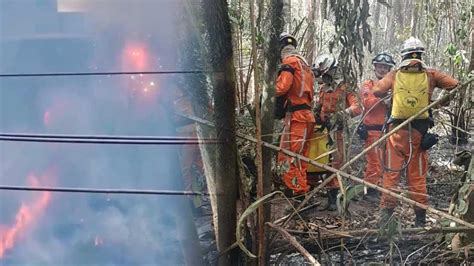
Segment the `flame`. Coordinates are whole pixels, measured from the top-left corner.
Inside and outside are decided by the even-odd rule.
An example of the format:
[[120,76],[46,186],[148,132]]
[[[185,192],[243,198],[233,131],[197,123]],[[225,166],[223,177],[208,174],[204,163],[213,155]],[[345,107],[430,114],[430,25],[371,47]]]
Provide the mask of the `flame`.
[[124,49],[122,53],[122,66],[123,70],[144,71],[149,65],[149,58],[146,46],[145,44],[136,42],[130,42],[126,44]]
[[94,240],[94,245],[96,246],[100,246],[104,244],[104,243],[103,239],[98,236],[96,236]]
[[[25,231],[32,227],[44,211],[50,201],[50,192],[41,192],[39,196],[27,204],[23,203],[22,204],[15,217],[15,223],[11,226],[2,225],[3,230],[0,230],[0,259],[3,258],[6,251],[12,249],[19,238],[24,235]],[[30,186],[36,186],[36,187],[40,184],[38,178],[31,174],[28,178]]]

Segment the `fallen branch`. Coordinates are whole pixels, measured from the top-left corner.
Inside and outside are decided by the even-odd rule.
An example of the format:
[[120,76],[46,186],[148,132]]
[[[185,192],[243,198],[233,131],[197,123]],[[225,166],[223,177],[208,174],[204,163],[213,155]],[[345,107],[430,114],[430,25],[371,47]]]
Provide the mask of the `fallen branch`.
[[[473,231],[474,229],[463,226],[458,227],[436,227],[428,228],[430,227],[411,228],[399,229],[400,234],[404,234],[412,236],[414,234],[427,234],[450,233],[455,233]],[[326,229],[323,227],[319,227],[319,228],[329,232],[325,234],[321,234],[321,239],[326,239],[353,238],[362,237],[368,234],[378,234],[380,230],[378,229],[365,229],[345,231],[338,231]],[[317,232],[306,231],[287,229],[287,232],[294,234],[303,235],[312,235]]]
[[290,243],[305,257],[307,258],[312,265],[320,265],[320,264],[303,246],[297,241],[295,237],[290,234],[282,228],[276,225],[269,222],[265,224],[274,229],[278,232]]

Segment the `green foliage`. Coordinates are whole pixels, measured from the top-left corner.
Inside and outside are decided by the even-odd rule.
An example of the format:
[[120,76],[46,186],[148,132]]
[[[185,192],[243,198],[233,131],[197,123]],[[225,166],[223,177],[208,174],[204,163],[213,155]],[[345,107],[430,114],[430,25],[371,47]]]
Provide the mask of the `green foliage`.
[[368,47],[369,51],[371,51],[371,44],[372,34],[367,20],[370,15],[369,12],[369,5],[368,0],[354,0],[348,1],[340,0],[331,1],[331,9],[335,17],[335,28],[336,32],[334,37],[329,46],[331,53],[337,42],[341,45],[341,51],[339,57],[339,63],[341,67],[343,77],[348,83],[353,85],[357,84],[363,72],[364,47]]
[[363,194],[365,185],[361,184],[359,184],[352,186],[348,186],[345,191],[345,195],[341,194],[338,197],[337,205],[341,215],[344,214],[348,214],[348,209],[351,201],[356,199]]

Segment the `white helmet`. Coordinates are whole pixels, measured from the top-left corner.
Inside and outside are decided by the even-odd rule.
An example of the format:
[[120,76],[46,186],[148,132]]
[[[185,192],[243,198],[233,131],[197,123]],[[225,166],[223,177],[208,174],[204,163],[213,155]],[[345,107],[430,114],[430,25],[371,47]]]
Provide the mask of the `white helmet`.
[[286,32],[284,32],[280,34],[279,38],[280,48],[282,48],[287,45],[292,45],[296,48],[298,44],[296,38],[292,35]]
[[405,41],[402,45],[401,52],[401,56],[403,57],[408,54],[415,53],[424,53],[425,51],[425,47],[424,43],[420,40],[414,37],[411,37]]
[[331,75],[335,74],[330,72],[334,72],[330,70],[335,70],[337,67],[338,63],[335,57],[331,54],[324,54],[319,56],[315,59],[315,63],[312,66],[312,68],[313,72],[316,77],[319,77],[327,73],[327,74]]

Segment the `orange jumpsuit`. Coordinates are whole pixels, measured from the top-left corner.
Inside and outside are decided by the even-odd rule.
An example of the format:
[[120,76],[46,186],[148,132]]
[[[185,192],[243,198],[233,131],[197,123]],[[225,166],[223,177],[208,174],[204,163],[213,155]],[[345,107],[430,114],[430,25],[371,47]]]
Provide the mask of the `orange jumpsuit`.
[[[319,95],[319,103],[321,106],[320,118],[323,123],[339,110],[338,105],[344,104],[343,107],[350,111],[351,117],[358,116],[361,112],[357,98],[353,93],[347,91],[347,83],[340,83],[335,90],[329,90],[325,88],[325,84],[321,85]],[[344,141],[342,128],[337,128],[335,135],[335,139],[337,151],[334,154],[332,162],[332,167],[339,169],[344,162]],[[328,188],[338,188],[339,186],[337,179],[333,178],[327,185]]]
[[[428,164],[428,156],[427,151],[422,150],[420,146],[423,136],[419,131],[413,128],[414,124],[412,121],[412,128],[411,132],[412,140],[412,157],[407,167],[407,176],[409,189],[411,198],[419,203],[426,204],[428,203],[426,180]],[[408,158],[410,154],[409,147],[409,132],[407,126],[392,135],[387,139],[386,150],[386,165],[392,169],[400,169]],[[443,73],[433,69],[426,69],[428,80],[430,99],[434,88],[436,87],[448,90],[455,88],[458,83],[458,81]],[[386,75],[383,79],[376,83],[373,89],[374,94],[379,97],[383,97],[387,92],[393,90],[393,87],[397,70],[394,70]],[[386,171],[383,176],[383,186],[387,189],[391,189],[397,186],[399,182],[401,171]],[[397,204],[396,199],[383,193],[381,203],[381,208],[394,208]],[[417,122],[421,122],[428,121],[425,119]],[[391,129],[397,125],[391,125]],[[417,64],[414,60],[412,64]]]
[[[365,116],[363,123],[368,131],[368,136],[365,142],[365,149],[371,145],[383,135],[381,130],[385,121],[385,115],[387,111],[387,108],[381,100],[373,94],[372,89],[376,82],[372,80],[367,80],[363,82],[360,92],[360,97],[364,110],[363,116]],[[364,174],[364,180],[371,183],[379,185],[382,181],[382,177],[383,169],[380,160],[378,148],[377,147],[370,150],[366,153],[366,168]]]
[[[276,82],[276,97],[286,95],[287,102],[293,106],[302,105],[307,105],[308,109],[299,110],[292,112],[287,112],[285,117],[283,134],[280,143],[280,147],[302,155],[307,157],[309,150],[309,143],[308,139],[310,139],[313,131],[315,121],[312,106],[314,77],[309,65],[302,59],[294,55],[283,58],[281,69]],[[303,193],[309,190],[306,173],[307,163],[285,155],[282,153],[278,153],[278,165],[287,165],[288,169],[283,175],[283,181],[288,188],[292,189],[294,193]]]

